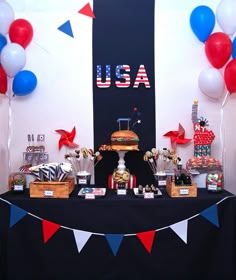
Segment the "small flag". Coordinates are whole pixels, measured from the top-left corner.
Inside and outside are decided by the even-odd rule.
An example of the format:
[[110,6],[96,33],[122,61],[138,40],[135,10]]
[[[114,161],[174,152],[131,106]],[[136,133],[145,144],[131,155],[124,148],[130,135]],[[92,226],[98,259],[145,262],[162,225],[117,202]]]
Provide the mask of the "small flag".
[[17,223],[19,221],[25,217],[28,213],[24,210],[14,205],[11,205],[10,214],[10,227],[11,227]]
[[78,13],[85,15],[92,18],[95,18],[95,16],[89,3],[87,3],[84,7],[79,10]]
[[218,213],[217,209],[217,205],[212,205],[212,206],[206,209],[200,213],[200,215],[209,221],[217,227],[221,227],[219,225]]
[[184,241],[187,245],[187,236],[188,224],[188,220],[184,220],[182,221],[171,225],[170,228]]
[[93,233],[89,232],[78,230],[73,230],[74,236],[76,242],[77,248],[79,252],[80,253],[83,248],[92,234]]
[[73,32],[71,27],[70,20],[66,21],[65,23],[58,27],[58,31],[59,30],[71,37],[74,38]]
[[114,255],[115,257],[117,253],[123,239],[123,234],[106,234],[105,236],[109,244],[109,245],[111,248]]
[[153,231],[150,231],[138,233],[137,234],[138,239],[140,240],[148,252],[151,253],[152,248],[155,235],[155,230],[151,230]]
[[44,243],[46,243],[56,232],[60,227],[61,226],[57,224],[46,220],[42,220],[43,234]]

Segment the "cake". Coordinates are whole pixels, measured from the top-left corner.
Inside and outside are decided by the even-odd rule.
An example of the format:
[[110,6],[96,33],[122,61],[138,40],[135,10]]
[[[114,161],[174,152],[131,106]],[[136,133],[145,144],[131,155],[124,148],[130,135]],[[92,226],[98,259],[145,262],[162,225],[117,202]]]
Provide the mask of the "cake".
[[137,151],[140,149],[138,148],[139,138],[138,136],[134,131],[130,130],[120,130],[113,132],[111,135],[111,146],[112,150],[123,151]]

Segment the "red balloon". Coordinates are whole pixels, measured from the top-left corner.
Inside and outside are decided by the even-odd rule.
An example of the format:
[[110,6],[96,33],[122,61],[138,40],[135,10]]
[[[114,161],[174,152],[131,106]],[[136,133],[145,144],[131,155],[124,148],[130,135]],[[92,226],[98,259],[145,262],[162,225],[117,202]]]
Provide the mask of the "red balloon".
[[234,92],[236,92],[236,78],[235,80],[236,74],[236,59],[232,59],[226,66],[224,72],[224,78],[226,86],[226,87],[231,95]]
[[23,47],[24,48],[26,48],[31,41],[33,36],[33,30],[32,26],[27,20],[23,19],[15,19],[11,24],[9,28],[9,37],[12,43],[17,43]]
[[207,57],[209,61],[212,65],[213,66],[218,69],[223,67],[226,64],[230,57],[232,53],[232,43],[229,37],[229,36],[222,32],[218,32],[211,34],[206,41],[205,46],[205,52]]
[[0,64],[0,92],[1,94],[5,94],[7,91],[7,75],[2,66]]

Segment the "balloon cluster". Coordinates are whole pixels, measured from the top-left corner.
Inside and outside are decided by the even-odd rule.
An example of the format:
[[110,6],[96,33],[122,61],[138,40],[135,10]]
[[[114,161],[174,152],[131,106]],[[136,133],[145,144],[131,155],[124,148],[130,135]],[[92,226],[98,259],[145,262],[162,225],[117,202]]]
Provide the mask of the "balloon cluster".
[[25,49],[31,41],[33,36],[33,30],[32,26],[28,20],[24,19],[15,19],[14,11],[10,5],[5,1],[1,1],[0,4],[0,93],[5,94],[8,89],[8,77],[13,79],[12,88],[14,95],[22,96],[31,93],[35,88],[37,84],[37,78],[35,74],[31,71],[27,70],[22,70],[26,63],[26,54]]
[[[216,99],[220,98],[223,94],[226,86],[227,89],[230,94],[236,92],[236,37],[234,37],[236,30],[236,0],[221,0],[216,9],[216,15],[208,6],[202,5],[197,7],[191,12],[190,19],[190,25],[193,32],[199,40],[205,44],[205,53],[207,58],[211,65],[211,67],[207,67],[206,69],[202,70],[199,76],[198,82],[200,90],[207,96]],[[213,32],[216,21],[223,31],[220,32]],[[224,67],[222,72],[219,70]]]

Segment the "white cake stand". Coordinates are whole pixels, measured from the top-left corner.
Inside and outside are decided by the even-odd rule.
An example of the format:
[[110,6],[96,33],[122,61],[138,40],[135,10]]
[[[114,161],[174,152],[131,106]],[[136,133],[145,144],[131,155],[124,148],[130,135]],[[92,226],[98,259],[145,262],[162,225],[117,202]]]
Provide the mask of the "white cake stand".
[[126,151],[115,151],[117,152],[119,157],[117,169],[120,171],[122,171],[126,169],[125,160],[124,158],[126,153],[128,152]]
[[[125,154],[128,152],[126,151],[116,151],[119,157],[118,164],[117,168],[114,170],[115,178],[117,174],[119,174],[118,176],[117,187],[117,194],[120,194],[125,195],[126,193],[126,189],[128,181],[126,181],[126,180],[122,182],[120,181],[121,177],[122,177],[126,174],[127,175],[128,173],[128,180],[130,176],[129,170],[126,168],[125,161]],[[115,182],[115,179],[114,180]]]

